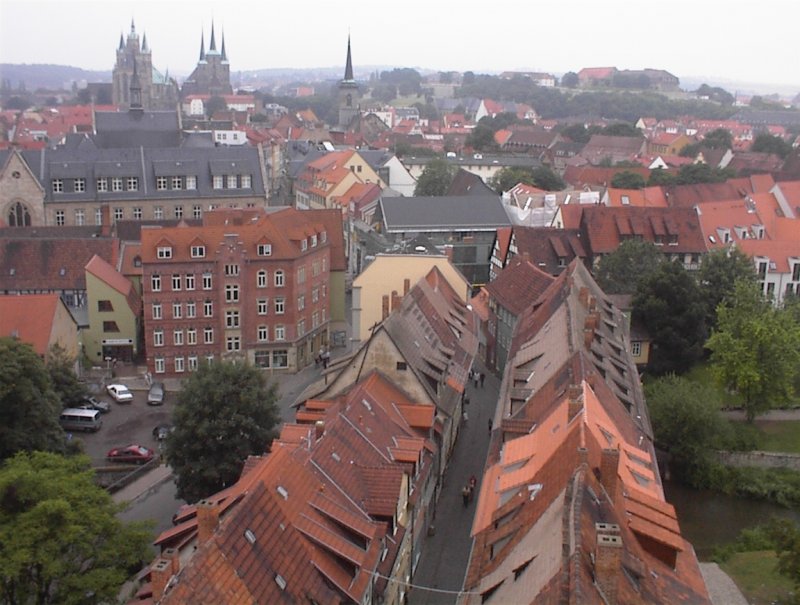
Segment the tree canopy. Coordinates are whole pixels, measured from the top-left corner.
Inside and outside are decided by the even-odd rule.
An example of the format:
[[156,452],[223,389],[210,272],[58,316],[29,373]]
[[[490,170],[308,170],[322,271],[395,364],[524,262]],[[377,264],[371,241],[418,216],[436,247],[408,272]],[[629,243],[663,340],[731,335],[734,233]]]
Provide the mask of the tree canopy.
[[65,443],[65,434],[58,422],[62,407],[58,394],[54,391],[50,377],[44,363],[31,346],[11,338],[0,338],[0,461],[22,450],[27,451],[37,450],[64,451]]
[[756,152],[770,153],[778,156],[784,160],[792,151],[792,146],[781,137],[767,133],[763,133],[756,136],[750,150]]
[[723,182],[735,176],[735,171],[730,168],[722,168],[712,167],[704,163],[698,163],[696,164],[688,164],[680,168],[676,180],[676,184],[680,185],[687,184],[708,183]]
[[611,185],[613,188],[626,189],[643,189],[646,185],[646,181],[642,175],[631,171],[621,171],[614,174],[611,181]]
[[75,359],[69,355],[65,349],[56,343],[50,349],[46,365],[53,387],[60,400],[62,406],[70,406],[80,402],[88,393],[86,386],[80,382],[74,370]]
[[497,193],[501,194],[509,190],[519,183],[535,186],[535,178],[533,169],[525,167],[506,167],[498,171],[489,181],[489,186],[493,188]]
[[91,605],[115,602],[120,587],[128,576],[130,568],[137,567],[148,555],[148,544],[152,537],[149,525],[140,523],[125,525],[115,515],[121,508],[114,503],[107,492],[95,484],[88,458],[82,456],[68,457],[44,452],[20,453],[5,461],[0,470],[0,594],[4,603],[71,605]]
[[548,191],[556,191],[563,190],[566,186],[560,176],[547,166],[541,166],[533,170],[533,185],[541,189]]
[[712,250],[704,256],[698,274],[698,279],[706,300],[707,326],[712,327],[716,326],[716,315],[718,306],[724,301],[730,300],[734,293],[736,283],[741,280],[748,281],[754,283],[757,278],[752,260],[738,248],[732,248],[720,248]]
[[651,338],[651,358],[647,370],[656,375],[662,375],[669,372],[682,373],[688,370],[702,355],[707,333],[705,321],[705,300],[697,281],[677,262],[664,262],[654,271],[640,281],[633,303],[633,317],[647,329]]
[[440,157],[429,161],[422,173],[418,178],[414,193],[415,196],[444,196],[447,192],[455,176],[456,168]]
[[634,294],[637,290],[640,282],[654,272],[663,260],[663,256],[653,243],[641,240],[628,239],[624,241],[612,252],[603,256],[600,260],[593,276],[606,294]]
[[279,417],[277,406],[277,388],[275,384],[269,384],[264,374],[251,365],[216,362],[203,365],[186,380],[176,403],[173,418],[175,428],[166,441],[166,456],[175,473],[179,497],[193,503],[234,483],[239,477],[247,456],[263,454],[269,448]]
[[717,328],[708,340],[706,347],[711,350],[711,361],[716,377],[723,386],[742,395],[747,420],[752,421],[758,414],[789,401],[792,396],[800,362],[800,327],[789,312],[774,307],[772,303],[764,297],[754,282],[738,281],[732,298],[724,300],[717,310]]

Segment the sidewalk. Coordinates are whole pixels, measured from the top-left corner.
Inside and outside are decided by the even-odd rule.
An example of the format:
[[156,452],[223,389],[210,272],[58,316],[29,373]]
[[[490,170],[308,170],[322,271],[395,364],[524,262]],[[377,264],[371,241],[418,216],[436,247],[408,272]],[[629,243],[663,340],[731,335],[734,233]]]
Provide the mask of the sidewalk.
[[172,468],[164,463],[143,475],[128,485],[111,495],[113,499],[116,503],[129,502],[133,502],[140,497],[173,477]]
[[[464,581],[472,548],[471,528],[481,484],[490,438],[488,427],[488,420],[494,417],[501,380],[486,371],[482,364],[476,363],[475,368],[487,375],[483,388],[475,388],[470,384],[465,391],[471,402],[464,407],[469,419],[463,423],[445,475],[434,519],[435,535],[426,538],[426,543],[412,582],[414,586],[409,593],[409,603],[422,605],[455,603]],[[472,502],[464,508],[461,492],[473,474],[479,480]]]

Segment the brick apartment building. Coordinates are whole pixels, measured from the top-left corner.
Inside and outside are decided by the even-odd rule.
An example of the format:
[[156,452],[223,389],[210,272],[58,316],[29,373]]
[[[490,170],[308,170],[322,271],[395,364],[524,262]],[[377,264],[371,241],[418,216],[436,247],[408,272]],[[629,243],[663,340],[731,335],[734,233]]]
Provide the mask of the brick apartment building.
[[255,209],[214,211],[205,214],[202,226],[189,226],[184,223],[172,228],[144,228],[141,235],[142,251],[145,348],[148,370],[157,377],[178,377],[197,368],[199,363],[212,360],[247,361],[261,368],[294,371],[311,363],[321,347],[327,347],[330,317],[330,272],[331,244],[324,219],[315,212],[285,208],[270,214]]

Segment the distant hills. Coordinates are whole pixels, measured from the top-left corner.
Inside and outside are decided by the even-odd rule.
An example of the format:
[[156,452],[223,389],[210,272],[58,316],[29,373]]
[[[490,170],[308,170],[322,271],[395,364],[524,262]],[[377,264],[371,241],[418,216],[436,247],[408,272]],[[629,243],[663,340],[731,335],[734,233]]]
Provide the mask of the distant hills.
[[46,64],[12,64],[2,63],[0,67],[0,81],[9,83],[13,89],[18,89],[22,83],[27,91],[34,91],[38,89],[56,90],[69,89],[72,82],[111,82],[111,71],[93,71],[69,66]]

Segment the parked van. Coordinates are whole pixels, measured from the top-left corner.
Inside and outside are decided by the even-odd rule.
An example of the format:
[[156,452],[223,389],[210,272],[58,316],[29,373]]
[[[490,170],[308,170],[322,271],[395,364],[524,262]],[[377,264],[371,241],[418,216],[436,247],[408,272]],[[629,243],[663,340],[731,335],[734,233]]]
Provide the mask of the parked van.
[[96,431],[100,429],[102,425],[102,420],[100,416],[100,411],[91,409],[85,409],[69,408],[64,410],[60,416],[60,423],[64,430],[71,431]]

